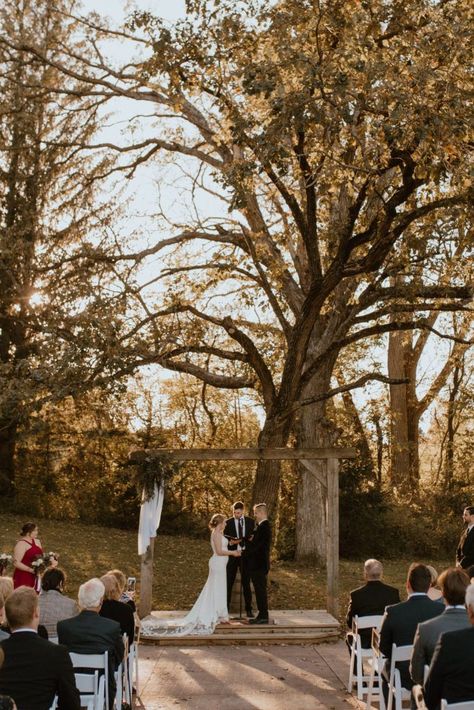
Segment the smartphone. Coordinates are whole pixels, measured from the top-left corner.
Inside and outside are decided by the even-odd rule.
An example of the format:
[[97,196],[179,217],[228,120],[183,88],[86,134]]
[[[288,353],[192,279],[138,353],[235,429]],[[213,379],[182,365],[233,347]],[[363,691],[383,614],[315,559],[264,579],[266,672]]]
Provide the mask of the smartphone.
[[136,587],[136,577],[128,577],[127,582],[127,591],[130,592],[134,592]]

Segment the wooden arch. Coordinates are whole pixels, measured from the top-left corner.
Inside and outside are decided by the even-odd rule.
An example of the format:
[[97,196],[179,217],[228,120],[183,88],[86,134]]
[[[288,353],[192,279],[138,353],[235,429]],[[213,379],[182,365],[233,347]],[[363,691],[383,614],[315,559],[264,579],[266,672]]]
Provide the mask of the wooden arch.
[[[268,460],[298,460],[318,479],[326,493],[326,541],[327,563],[327,611],[337,618],[338,610],[339,554],[339,460],[354,458],[356,454],[354,448],[286,448],[248,448],[226,449],[167,449],[141,450],[132,453],[130,459],[132,463],[139,463],[146,459],[151,460],[165,456],[172,461],[192,461],[231,460],[235,461]],[[142,556],[139,613],[141,619],[152,612],[153,562],[155,537],[151,538],[146,553]],[[326,464],[323,479],[313,464],[314,460],[324,460]]]

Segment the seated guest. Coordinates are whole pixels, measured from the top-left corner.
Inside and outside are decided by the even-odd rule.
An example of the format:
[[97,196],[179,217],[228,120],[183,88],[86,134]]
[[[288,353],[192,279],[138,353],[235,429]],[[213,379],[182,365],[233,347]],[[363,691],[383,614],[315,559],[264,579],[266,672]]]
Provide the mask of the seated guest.
[[[352,629],[352,620],[355,615],[359,616],[382,615],[388,605],[395,604],[400,601],[399,590],[382,582],[383,568],[382,563],[375,559],[368,559],[364,564],[364,576],[366,584],[350,592],[350,599],[346,617],[348,627]],[[371,644],[371,629],[361,629],[360,633],[362,646],[365,648],[369,648]],[[352,634],[348,634],[348,644],[350,645]]]
[[[384,695],[387,696],[388,692],[386,680],[389,674],[392,649],[393,642],[398,646],[412,645],[418,624],[438,616],[445,607],[438,602],[432,601],[427,595],[431,582],[431,575],[426,565],[415,563],[410,566],[406,585],[408,596],[408,600],[387,607],[382,624],[380,634],[380,650],[387,660],[383,673],[383,687]],[[407,689],[412,689],[412,683],[409,671],[409,661],[397,663],[400,673],[402,686]]]
[[136,612],[136,606],[134,600],[134,592],[130,592],[126,590],[127,583],[127,579],[125,575],[122,571],[117,569],[114,569],[107,572],[106,574],[111,574],[115,576],[119,584],[121,592],[120,601],[127,604],[131,607],[133,612]]
[[48,710],[57,694],[60,710],[80,710],[80,696],[76,687],[73,669],[69,654],[64,647],[50,643],[38,636],[39,612],[38,597],[34,589],[26,587],[18,587],[6,601],[5,610],[11,632],[11,636],[0,644],[0,692],[10,696],[14,699],[19,710]]
[[430,587],[428,591],[428,597],[434,601],[438,601],[443,602],[443,596],[438,584],[438,574],[435,568],[431,565],[427,565],[428,570],[430,571],[431,579],[431,583]]
[[79,613],[78,607],[75,601],[64,595],[64,590],[66,583],[66,576],[62,569],[58,567],[52,567],[44,573],[41,583],[41,593],[39,598],[40,612],[40,621],[44,625],[49,636],[57,637],[58,633],[56,626],[58,622],[64,619],[69,619]]
[[64,572],[59,567],[51,568],[46,570],[42,578],[42,590],[39,597],[40,617],[40,621],[45,627],[50,637],[57,637],[57,622],[64,619],[70,618],[78,614],[79,612],[76,602],[64,595],[66,577]]
[[442,573],[439,579],[443,597],[446,601],[446,606],[442,614],[434,618],[419,624],[415,635],[413,652],[410,664],[410,673],[414,684],[423,684],[424,666],[430,665],[435,647],[442,633],[459,629],[468,628],[470,624],[464,603],[466,591],[469,584],[469,578],[463,569],[459,567],[449,569]]
[[0,695],[0,710],[17,710],[17,707],[15,703],[11,697],[3,695]]
[[120,625],[122,633],[126,633],[130,644],[132,644],[134,640],[135,622],[133,610],[129,605],[120,601],[121,591],[116,577],[112,574],[107,574],[100,578],[105,588],[104,600],[99,614],[103,617],[117,621]]
[[124,657],[124,646],[122,638],[120,624],[116,621],[99,616],[105,592],[104,586],[100,579],[94,578],[85,583],[79,588],[78,599],[80,613],[75,617],[57,622],[57,627],[59,643],[65,645],[70,651],[82,654],[101,654],[108,650],[109,662],[109,696],[111,707],[115,694],[116,684],[115,686],[114,674]]
[[10,596],[14,589],[13,583],[13,579],[10,577],[0,577],[0,593],[3,597],[5,601]]
[[13,582],[12,578],[8,577],[0,577],[0,598],[3,602],[3,612],[0,608],[0,641],[9,636],[10,634],[7,624],[4,612],[4,605],[7,599],[13,591]]
[[5,620],[4,607],[5,603],[3,595],[0,592],[0,642],[5,639],[9,637],[10,634],[1,628],[4,624]]
[[[12,578],[6,577],[0,577],[0,596],[3,596],[5,602],[14,591],[14,587]],[[10,635],[10,630],[6,618],[0,618],[0,641],[3,634]],[[44,625],[40,624],[37,631],[38,635],[43,639],[48,640],[48,633]]]
[[470,622],[469,628],[443,633],[436,646],[424,690],[425,703],[429,710],[439,710],[441,699],[445,699],[449,703],[474,701],[474,585],[470,584],[466,592],[465,603]]

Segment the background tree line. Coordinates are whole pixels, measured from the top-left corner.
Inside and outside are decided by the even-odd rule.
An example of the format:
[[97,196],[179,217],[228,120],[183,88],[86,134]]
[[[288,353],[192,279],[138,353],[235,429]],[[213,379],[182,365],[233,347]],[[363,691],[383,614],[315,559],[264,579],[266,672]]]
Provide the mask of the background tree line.
[[[86,496],[98,496],[101,519],[120,520],[118,501],[134,498],[122,464],[131,445],[163,441],[190,445],[237,441],[268,446],[328,446],[356,441],[360,454],[355,466],[345,466],[343,506],[346,521],[356,512],[387,526],[393,510],[427,510],[454,515],[472,493],[469,414],[471,377],[472,188],[469,182],[469,19],[466,2],[321,2],[285,0],[276,3],[188,1],[186,18],[170,26],[149,13],[134,13],[125,27],[111,27],[100,15],[82,16],[75,2],[8,0],[2,11],[1,202],[1,471],[4,489],[24,503],[28,484],[38,480],[38,503],[47,501],[52,514],[86,515]],[[228,480],[210,466],[189,471],[172,495],[175,506],[197,520],[239,494],[266,502],[288,527],[284,544],[300,558],[324,557],[324,494],[317,478],[302,468],[282,472],[276,462],[261,462],[254,473],[229,466]],[[129,231],[120,191],[145,166],[160,179],[167,163],[180,173],[186,210],[178,216],[157,198],[145,224],[155,223],[148,233]],[[167,396],[182,425],[136,423],[144,406],[153,407],[153,385],[133,404],[135,374],[151,365],[180,374]],[[107,138],[106,111],[119,99],[136,113],[119,140]],[[119,64],[108,55],[117,42],[134,58]],[[85,496],[59,508],[72,485]],[[114,491],[107,514],[101,493],[109,480]],[[411,537],[407,519],[392,523]],[[235,401],[240,401],[240,430],[235,429]],[[353,393],[372,382],[364,397]],[[348,534],[342,544],[352,552]]]

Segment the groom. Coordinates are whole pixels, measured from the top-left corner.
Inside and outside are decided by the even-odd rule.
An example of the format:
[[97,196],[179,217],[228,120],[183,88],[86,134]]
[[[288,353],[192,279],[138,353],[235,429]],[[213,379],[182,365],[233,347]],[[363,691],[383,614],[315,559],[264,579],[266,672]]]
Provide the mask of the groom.
[[261,503],[254,506],[253,510],[255,519],[257,524],[253,535],[249,541],[243,554],[255,592],[258,610],[258,617],[249,620],[249,624],[267,624],[269,620],[268,615],[267,578],[270,567],[271,529],[270,524],[267,518],[267,507],[265,503]]
[[[253,534],[255,524],[253,519],[244,515],[244,504],[239,501],[233,504],[232,509],[232,517],[227,520],[224,529],[224,536],[229,540],[228,550],[244,550],[247,543],[247,539]],[[250,579],[245,558],[243,557],[229,557],[226,570],[227,576],[227,605],[230,610],[232,588],[236,578],[237,570],[240,566],[241,577],[241,581],[244,597],[246,614],[248,618],[253,618],[252,605],[252,596],[250,584]]]

